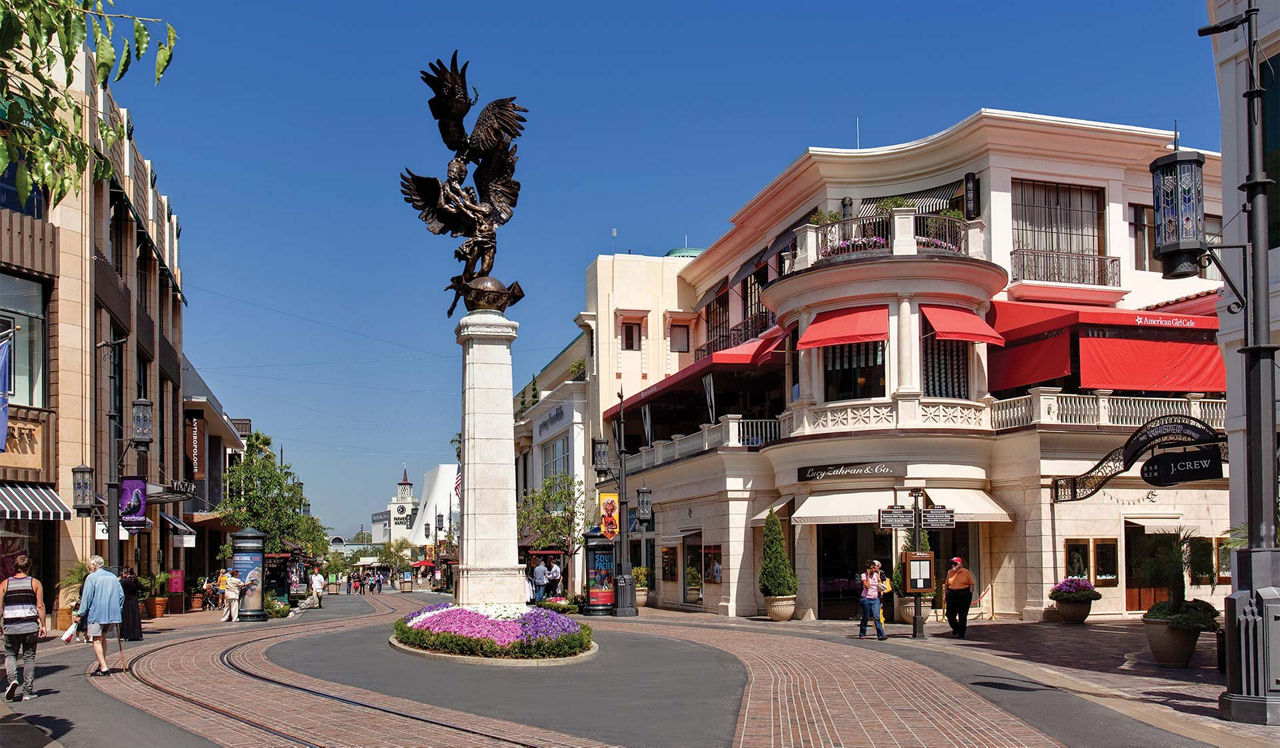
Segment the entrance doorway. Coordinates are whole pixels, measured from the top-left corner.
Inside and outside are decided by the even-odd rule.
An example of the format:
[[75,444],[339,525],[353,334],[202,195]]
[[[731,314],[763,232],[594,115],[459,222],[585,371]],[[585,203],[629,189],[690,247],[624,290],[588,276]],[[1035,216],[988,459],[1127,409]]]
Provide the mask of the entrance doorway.
[[1142,560],[1142,551],[1146,530],[1144,526],[1134,522],[1126,521],[1125,526],[1124,562],[1126,578],[1125,586],[1126,612],[1144,612],[1155,603],[1168,600],[1168,591],[1162,588],[1143,586],[1136,570]]
[[883,575],[892,574],[892,537],[888,531],[881,531],[872,524],[831,524],[817,526],[818,582],[818,617],[824,619],[851,620],[860,619],[861,576],[869,559],[881,560]]
[[702,576],[702,537],[700,532],[684,536],[684,579],[683,602],[687,604],[701,604],[703,599],[702,590],[703,583]]

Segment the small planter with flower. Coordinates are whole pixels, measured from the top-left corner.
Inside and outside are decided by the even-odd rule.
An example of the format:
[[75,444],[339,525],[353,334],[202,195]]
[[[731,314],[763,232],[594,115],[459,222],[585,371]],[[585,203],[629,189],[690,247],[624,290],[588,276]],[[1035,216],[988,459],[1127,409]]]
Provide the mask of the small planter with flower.
[[884,250],[889,246],[885,238],[873,236],[847,239],[829,244],[822,252],[822,257],[827,257],[851,254],[862,252],[874,252]]
[[1091,611],[1092,602],[1101,598],[1101,595],[1087,579],[1069,576],[1054,586],[1049,593],[1049,598],[1056,603],[1061,619],[1065,623],[1080,624],[1084,623]]
[[396,621],[393,635],[396,642],[407,647],[442,654],[482,658],[513,659],[547,659],[566,658],[584,654],[593,648],[591,628],[565,615],[544,608],[519,605],[499,605],[459,606],[448,603],[440,603],[422,608]]

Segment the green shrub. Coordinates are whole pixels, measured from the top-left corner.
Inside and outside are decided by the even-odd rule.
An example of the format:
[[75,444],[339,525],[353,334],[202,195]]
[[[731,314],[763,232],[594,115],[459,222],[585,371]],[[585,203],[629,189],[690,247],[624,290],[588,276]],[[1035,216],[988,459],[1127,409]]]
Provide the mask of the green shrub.
[[759,588],[762,594],[767,597],[789,596],[797,594],[798,580],[784,549],[781,522],[771,508],[765,523],[763,534],[763,558],[759,581]]
[[1173,602],[1169,601],[1155,603],[1147,610],[1145,617],[1158,620],[1167,620],[1173,629],[1204,632],[1216,631],[1218,627],[1216,619],[1219,613],[1211,604],[1203,600],[1197,599],[1183,603],[1180,611],[1174,612]]
[[540,601],[536,606],[547,609],[557,613],[568,615],[573,615],[579,613],[579,606],[569,603],[560,603],[548,601]]
[[837,211],[829,211],[818,208],[807,219],[808,223],[817,226],[823,226],[843,220],[843,215]]
[[875,210],[877,214],[888,214],[893,208],[913,207],[916,203],[902,196],[891,196],[878,201],[875,206]]
[[438,653],[482,657],[518,659],[539,659],[567,657],[582,653],[591,647],[592,629],[583,623],[578,634],[566,634],[554,639],[538,639],[531,643],[517,641],[507,647],[498,646],[492,639],[475,639],[451,633],[433,633],[428,630],[412,628],[401,619],[394,623],[394,635],[397,641],[408,646]]
[[269,618],[284,618],[288,616],[291,611],[290,606],[278,602],[275,597],[269,596],[264,596],[263,601],[263,607]]
[[649,568],[640,566],[632,568],[632,575],[635,587],[638,589],[649,589]]

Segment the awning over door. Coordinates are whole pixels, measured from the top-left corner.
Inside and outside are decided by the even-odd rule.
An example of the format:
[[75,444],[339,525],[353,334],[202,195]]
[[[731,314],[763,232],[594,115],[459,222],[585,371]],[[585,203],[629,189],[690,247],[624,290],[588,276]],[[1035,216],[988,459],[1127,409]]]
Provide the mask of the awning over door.
[[770,511],[781,514],[780,510],[792,501],[794,497],[788,496],[780,499],[773,502],[762,511],[753,517],[749,524],[753,527],[763,526]]
[[956,522],[1013,522],[1013,516],[998,505],[986,492],[979,489],[963,488],[927,488],[927,495],[935,506],[942,506],[954,510]]
[[845,344],[888,340],[888,307],[881,305],[876,306],[856,307],[819,313],[809,325],[801,336],[796,349],[806,349]]
[[1078,324],[1172,330],[1218,330],[1218,319],[1212,316],[1187,315],[1078,305],[1030,303],[994,300],[988,318],[996,332],[1008,340],[1021,339],[1045,332]]
[[675,534],[665,535],[660,538],[660,545],[665,545],[669,546],[675,544],[679,544],[683,542],[684,538],[694,535],[699,535],[703,531],[700,529],[694,529],[679,532]]
[[61,501],[53,487],[21,482],[6,482],[0,482],[0,519],[12,519],[66,521],[73,518],[73,512]]
[[815,494],[797,501],[797,505],[791,516],[791,524],[840,524],[878,522],[878,511],[894,504],[895,494],[892,488],[851,491]]
[[766,362],[773,353],[785,339],[789,331],[775,325],[759,335],[760,343],[752,356],[752,364],[758,366]]
[[921,304],[920,309],[934,329],[936,338],[940,340],[956,340],[986,343],[1003,346],[1005,341],[1003,336],[998,333],[984,320],[973,312],[962,308],[939,305]]
[[195,535],[196,531],[180,519],[160,510],[159,515],[162,520],[169,525],[175,534],[184,535]]

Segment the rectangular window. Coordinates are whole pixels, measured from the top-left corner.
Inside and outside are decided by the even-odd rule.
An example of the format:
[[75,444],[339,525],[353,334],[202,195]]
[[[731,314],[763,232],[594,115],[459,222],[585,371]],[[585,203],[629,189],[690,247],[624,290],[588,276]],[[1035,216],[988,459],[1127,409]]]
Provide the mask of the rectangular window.
[[1209,574],[1195,575],[1190,576],[1190,583],[1194,585],[1207,586],[1216,583],[1216,559],[1213,539],[1197,538],[1191,538],[1190,550],[1191,556],[1199,560],[1207,560],[1212,562],[1213,569]]
[[1064,565],[1067,577],[1091,579],[1090,541],[1086,539],[1067,539],[1064,543],[1065,554]]
[[[1223,222],[1221,216],[1206,214],[1204,226],[1207,244],[1211,247],[1219,247],[1222,243]],[[1222,276],[1216,265],[1210,265],[1200,270],[1200,277],[1204,279],[1222,281]],[[1275,239],[1271,242],[1275,245]]]
[[826,401],[883,397],[885,393],[885,377],[884,344],[881,340],[873,342],[829,346],[822,349],[824,365],[824,392]]
[[706,353],[711,353],[730,347],[729,299],[727,291],[716,297],[706,308]]
[[1217,584],[1229,587],[1232,583],[1231,560],[1231,548],[1227,538],[1217,538],[1214,540],[1215,548],[1215,562],[1217,578]]
[[1096,587],[1113,587],[1118,586],[1118,571],[1119,565],[1118,539],[1094,539],[1093,544],[1095,577],[1093,582]]
[[562,474],[571,475],[569,450],[570,442],[569,434],[565,434],[564,436],[549,443],[542,445],[543,480]]
[[149,313],[154,301],[151,296],[151,291],[149,279],[152,260],[150,248],[140,244],[137,251],[136,274],[136,287],[137,297],[145,310]]
[[1134,236],[1135,270],[1160,272],[1161,267],[1154,254],[1155,244],[1155,232],[1153,208],[1149,206],[1131,205],[1132,221]]
[[8,165],[0,176],[0,208],[23,214],[38,219],[42,219],[45,213],[44,194],[42,190],[33,187],[25,203],[20,202],[16,179],[17,173],[18,161],[15,159],[10,161]]
[[702,560],[702,537],[700,532],[684,537],[684,552],[685,566],[684,593],[683,602],[693,604],[701,603],[703,599]]
[[1103,189],[1014,179],[1012,183],[1012,213],[1015,250],[1086,255],[1105,255],[1104,209],[1105,203]]
[[687,353],[690,349],[689,344],[690,329],[688,325],[672,325],[670,336],[670,350],[674,353]]
[[633,351],[639,351],[641,346],[640,339],[640,325],[637,323],[622,323],[622,350]]
[[722,580],[721,545],[708,545],[703,547],[703,571],[704,579],[706,584],[721,584]]
[[922,314],[922,358],[921,365],[924,395],[928,397],[936,397],[969,399],[969,358],[971,343],[967,341],[938,339],[935,330]]
[[45,329],[45,292],[42,283],[5,274],[0,274],[0,334],[12,332],[8,381],[3,383],[12,404],[43,408],[46,404],[45,386],[46,356]]
[[671,547],[662,547],[661,552],[661,570],[662,574],[661,579],[665,582],[678,582],[677,548],[673,546]]

